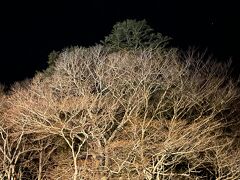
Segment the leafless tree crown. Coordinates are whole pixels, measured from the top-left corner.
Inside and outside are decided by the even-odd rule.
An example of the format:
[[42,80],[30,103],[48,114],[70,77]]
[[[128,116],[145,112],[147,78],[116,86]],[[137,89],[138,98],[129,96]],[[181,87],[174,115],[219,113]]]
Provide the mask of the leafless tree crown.
[[124,51],[109,53],[101,45],[90,48],[75,48],[70,51],[65,51],[60,54],[53,68],[53,72],[49,77],[40,72],[28,83],[13,86],[10,95],[1,94],[0,101],[1,124],[0,129],[0,177],[10,179],[114,179],[214,179],[240,179],[240,159],[238,123],[239,117],[239,90],[236,83],[228,77],[228,64],[219,64],[209,60],[205,61],[194,53],[190,53],[184,56],[174,49],[165,52],[154,50]]

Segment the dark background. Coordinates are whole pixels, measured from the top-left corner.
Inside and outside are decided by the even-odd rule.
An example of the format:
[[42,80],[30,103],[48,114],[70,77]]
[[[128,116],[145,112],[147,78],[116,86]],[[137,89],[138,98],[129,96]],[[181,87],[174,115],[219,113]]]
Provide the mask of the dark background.
[[135,19],[139,20],[146,19],[149,25],[157,31],[174,39],[172,45],[176,46],[182,49],[188,49],[188,47],[195,47],[202,51],[206,49],[209,55],[213,55],[219,61],[225,62],[231,58],[233,62],[234,71],[235,75],[239,73],[240,61],[240,52],[239,48],[240,36],[240,15],[239,7],[236,2],[232,1],[203,0],[181,1],[177,0],[155,1],[109,1],[82,1],[70,1],[42,2],[44,1],[20,2],[8,1],[0,4],[0,82],[7,85],[17,81],[32,77],[36,71],[40,71],[47,67],[47,58],[49,53],[53,50],[59,50],[72,45],[88,46],[93,45],[101,40],[111,32],[112,27],[116,22],[128,19]]

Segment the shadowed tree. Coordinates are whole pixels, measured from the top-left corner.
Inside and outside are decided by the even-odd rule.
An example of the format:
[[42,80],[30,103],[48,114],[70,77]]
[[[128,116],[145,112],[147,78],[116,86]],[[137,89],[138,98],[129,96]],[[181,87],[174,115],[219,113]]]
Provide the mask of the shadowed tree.
[[155,33],[153,29],[147,24],[146,20],[139,21],[133,20],[127,20],[125,21],[116,23],[113,27],[112,31],[109,35],[105,37],[105,40],[100,42],[105,46],[110,47],[111,50],[116,51],[125,49],[129,50],[131,49],[154,48],[152,49],[159,48],[165,48],[171,38],[166,36],[164,36],[160,33]]

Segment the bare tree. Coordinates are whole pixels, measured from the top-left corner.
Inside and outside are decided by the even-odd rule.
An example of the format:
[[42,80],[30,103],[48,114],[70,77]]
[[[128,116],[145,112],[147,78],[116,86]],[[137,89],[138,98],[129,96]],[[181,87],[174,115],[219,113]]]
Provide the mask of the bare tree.
[[[32,152],[31,157],[38,157],[38,167],[33,170],[39,179],[54,179],[61,178],[74,180],[83,178],[96,179],[112,179],[116,178],[131,179],[192,179],[201,178],[236,179],[240,178],[238,160],[226,154],[234,147],[234,153],[239,154],[238,132],[234,130],[239,118],[239,90],[236,83],[228,78],[227,69],[228,65],[218,64],[211,61],[202,61],[201,56],[195,56],[190,53],[187,57],[174,50],[164,52],[156,50],[122,51],[110,54],[100,46],[89,48],[75,48],[62,52],[55,63],[52,74],[47,77],[40,73],[29,82],[27,87],[16,87],[12,89],[12,93],[6,100],[8,107],[4,114],[4,125],[13,127],[15,132],[24,127],[24,134],[31,135],[35,138],[28,140],[28,145],[32,145],[36,150]],[[226,129],[232,133],[226,133]]]

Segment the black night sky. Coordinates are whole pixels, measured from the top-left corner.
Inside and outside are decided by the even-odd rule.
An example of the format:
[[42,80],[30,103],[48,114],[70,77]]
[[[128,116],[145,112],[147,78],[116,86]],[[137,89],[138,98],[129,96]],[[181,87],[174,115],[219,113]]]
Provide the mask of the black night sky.
[[199,0],[189,1],[170,0],[162,1],[109,1],[89,1],[58,1],[49,3],[41,1],[32,1],[28,2],[24,1],[9,2],[0,4],[0,20],[1,24],[0,31],[0,82],[4,84],[10,84],[17,81],[32,77],[36,71],[40,71],[47,67],[47,58],[49,53],[53,50],[59,50],[73,45],[86,46],[94,45],[110,33],[112,27],[116,22],[128,19],[135,19],[139,20],[146,19],[149,25],[157,31],[174,38],[172,45],[187,50],[189,46],[198,48],[201,51],[207,50],[209,54],[214,56],[220,61],[226,61],[231,58],[235,69],[235,73],[239,73],[240,61],[240,11],[236,1]]

